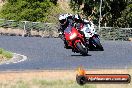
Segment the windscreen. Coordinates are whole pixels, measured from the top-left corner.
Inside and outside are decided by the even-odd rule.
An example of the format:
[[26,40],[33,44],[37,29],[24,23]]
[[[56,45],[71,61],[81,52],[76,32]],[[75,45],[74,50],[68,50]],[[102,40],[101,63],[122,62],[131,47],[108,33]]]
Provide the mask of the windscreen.
[[72,28],[71,24],[70,26],[69,24],[68,27],[63,31],[66,33],[70,33]]

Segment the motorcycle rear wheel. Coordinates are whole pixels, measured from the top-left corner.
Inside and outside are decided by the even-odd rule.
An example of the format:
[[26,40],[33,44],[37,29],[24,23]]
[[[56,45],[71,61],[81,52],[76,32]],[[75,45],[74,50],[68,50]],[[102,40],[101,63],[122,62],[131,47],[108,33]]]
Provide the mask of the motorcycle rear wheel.
[[97,47],[100,51],[104,51],[103,47],[100,42],[98,38],[93,38],[93,41],[96,43]]

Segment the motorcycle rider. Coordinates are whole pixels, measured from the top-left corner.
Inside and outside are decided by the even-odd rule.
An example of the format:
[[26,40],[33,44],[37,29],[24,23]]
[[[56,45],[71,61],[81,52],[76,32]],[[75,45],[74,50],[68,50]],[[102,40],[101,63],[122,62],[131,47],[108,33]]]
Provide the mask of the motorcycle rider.
[[[85,19],[81,19],[80,15],[78,14],[73,15],[71,14],[62,14],[59,16],[60,28],[58,31],[61,32],[58,34],[62,35],[61,38],[64,42],[64,46],[65,44],[64,48],[68,48],[67,49],[71,47],[68,47],[68,45],[64,37],[64,31],[68,26],[69,24],[73,25],[73,23],[75,27],[79,30],[81,30],[83,26],[83,25],[87,25],[89,30],[91,27],[95,27],[91,25],[95,25],[93,23]],[[82,31],[84,35],[86,34],[84,29],[83,31],[82,29]],[[86,36],[85,37],[85,39],[87,39]]]
[[72,14],[62,14],[59,16],[60,28],[59,27],[58,31],[64,33],[64,31],[67,27],[68,25],[73,23],[73,19]]
[[89,21],[85,19],[81,19],[80,15],[79,14],[75,14],[77,15],[74,15],[74,18],[73,16],[75,24],[78,30],[79,28],[81,31],[82,26],[84,26],[84,25],[88,27],[89,30],[94,28],[94,23],[93,25],[92,21]]
[[72,16],[72,14],[62,14],[59,16],[60,28],[58,29],[59,33],[59,34],[61,38],[64,42],[64,46],[65,44],[64,48],[69,49],[72,47],[69,47],[67,42],[65,38],[64,37],[64,31],[68,26],[70,23],[72,26],[73,21]]
[[84,37],[86,41],[87,44],[89,44],[89,35],[87,34],[92,33],[96,34],[93,22],[91,20],[81,19],[80,15],[76,14],[74,17],[75,22],[74,20],[77,30],[78,28],[80,32],[81,30],[81,33],[83,33],[85,37]]

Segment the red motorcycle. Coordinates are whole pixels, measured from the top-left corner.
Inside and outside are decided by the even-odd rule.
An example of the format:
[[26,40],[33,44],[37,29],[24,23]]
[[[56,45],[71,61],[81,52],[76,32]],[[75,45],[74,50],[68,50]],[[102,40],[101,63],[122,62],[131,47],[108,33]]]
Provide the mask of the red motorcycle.
[[84,34],[80,31],[75,28],[74,26],[70,25],[65,29],[64,34],[65,38],[67,43],[70,48],[71,46],[72,51],[78,53],[79,53],[85,56],[86,55],[88,55],[88,46],[85,40]]

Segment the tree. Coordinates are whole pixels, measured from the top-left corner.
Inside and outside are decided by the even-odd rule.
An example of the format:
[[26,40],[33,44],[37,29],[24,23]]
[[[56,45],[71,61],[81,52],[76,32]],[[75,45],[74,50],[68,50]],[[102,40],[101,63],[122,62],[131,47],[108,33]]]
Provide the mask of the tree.
[[121,12],[121,14],[122,12],[121,17],[120,16],[117,20],[118,25],[121,27],[121,26],[126,27],[132,27],[132,3],[127,3],[127,5],[125,9]]
[[17,21],[21,20],[34,21],[40,21],[44,22],[47,14],[46,14],[51,7],[55,5],[49,0],[6,0],[8,1],[3,7],[1,11],[1,14],[3,18],[14,20],[19,20]]
[[[102,13],[102,17],[101,24],[103,27],[106,23],[108,25],[106,26],[121,27],[132,27],[131,23],[132,23],[131,21],[132,17],[132,7],[130,3],[131,3],[131,0],[103,0],[101,11]],[[82,4],[84,4],[83,10],[82,8],[84,14],[87,16],[91,16],[94,18],[92,19],[96,21],[96,24],[99,19],[99,8],[100,0],[82,0]],[[77,10],[75,9],[74,9],[77,5],[81,5],[76,2],[74,1],[76,0],[72,0],[71,3],[71,7],[72,9]]]

